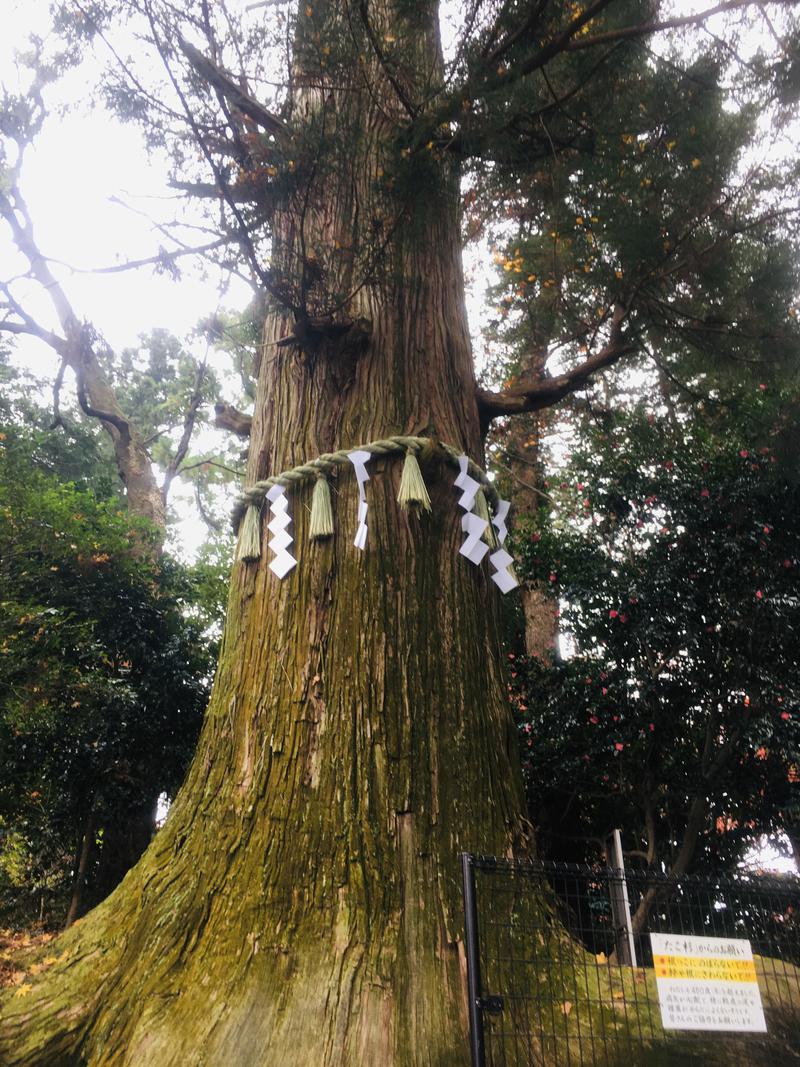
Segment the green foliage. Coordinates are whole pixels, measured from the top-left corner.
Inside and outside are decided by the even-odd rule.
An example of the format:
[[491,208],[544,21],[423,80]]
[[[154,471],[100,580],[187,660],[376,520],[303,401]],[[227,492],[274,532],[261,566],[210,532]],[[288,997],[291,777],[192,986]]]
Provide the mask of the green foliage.
[[5,430],[9,424],[26,427],[23,441],[18,442],[13,435],[7,441],[6,463],[11,463],[20,476],[29,462],[40,472],[55,475],[61,480],[73,483],[78,489],[89,489],[100,499],[106,500],[112,497],[122,501],[122,488],[107,439],[96,422],[80,422],[64,418],[58,432],[54,430],[52,411],[43,407],[37,399],[42,396],[49,385],[29,371],[19,369],[10,362],[7,355],[0,350],[0,422]]
[[[63,905],[80,836],[91,815],[97,844],[89,874],[89,899],[96,899],[103,879],[103,846],[133,810],[153,805],[159,793],[174,794],[192,752],[207,694],[216,648],[203,629],[215,612],[210,600],[196,610],[196,592],[188,572],[166,559],[156,565],[142,556],[142,543],[153,533],[126,513],[113,494],[103,499],[89,486],[60,480],[39,433],[6,421],[0,441],[0,752],[4,769],[0,795],[4,902],[24,911],[42,898],[47,914]],[[24,890],[19,887],[22,864],[26,870]]]
[[[531,354],[558,345],[558,364],[568,366],[603,346],[614,306],[626,309],[626,335],[637,342],[639,359],[703,392],[723,388],[729,396],[793,363],[800,336],[796,316],[797,251],[794,227],[796,200],[785,192],[796,185],[796,163],[781,161],[769,145],[780,124],[773,107],[776,84],[753,76],[752,63],[736,56],[737,30],[730,41],[713,41],[702,53],[654,49],[643,41],[622,42],[599,62],[591,48],[559,58],[536,99],[527,86],[531,130],[519,130],[518,151],[503,167],[476,167],[465,203],[468,236],[490,227],[501,277],[493,292],[497,310],[490,322],[490,339],[506,345],[498,371],[506,378],[532,366]],[[536,142],[549,137],[550,151],[536,151]],[[774,120],[767,133],[764,113]]]
[[703,838],[691,857],[694,867],[730,867],[759,836],[787,830],[795,841],[800,820],[800,602],[797,577],[800,564],[800,485],[796,472],[792,401],[772,401],[760,390],[748,420],[720,414],[711,433],[708,421],[668,423],[640,408],[630,415],[609,415],[586,430],[579,449],[549,489],[556,503],[552,516],[520,527],[517,544],[521,572],[547,584],[562,603],[561,624],[572,655],[549,668],[511,652],[512,682],[531,808],[552,854],[569,859],[586,854],[614,826],[621,826],[653,864],[671,866],[685,841],[693,799],[708,798],[702,817]]
[[[126,414],[135,419],[138,430],[145,439],[158,435],[154,444],[154,461],[163,466],[168,464],[172,450],[167,432],[181,427],[190,402],[198,386],[198,359],[186,351],[180,340],[166,330],[157,328],[141,338],[141,346],[135,349],[124,349],[120,356],[109,360],[108,369],[119,402]],[[199,384],[201,402],[208,403],[217,398],[219,387],[212,371],[207,367]]]

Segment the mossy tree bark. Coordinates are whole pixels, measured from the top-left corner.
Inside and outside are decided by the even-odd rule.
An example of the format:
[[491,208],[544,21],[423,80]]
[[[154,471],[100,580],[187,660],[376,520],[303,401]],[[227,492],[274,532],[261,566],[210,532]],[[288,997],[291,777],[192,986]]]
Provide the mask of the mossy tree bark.
[[[369,466],[369,543],[363,555],[353,547],[358,493],[350,471],[337,479],[335,538],[318,548],[306,540],[311,489],[290,495],[298,565],[282,583],[261,562],[235,565],[220,663],[197,755],[164,829],[114,894],[61,938],[57,959],[24,994],[6,1000],[0,1032],[0,1062],[10,1067],[81,1064],[150,1067],[181,1065],[463,1065],[468,1050],[458,853],[463,849],[506,854],[521,846],[525,832],[515,742],[502,681],[492,583],[457,553],[462,538],[452,470],[422,457],[434,509],[430,516],[405,515],[396,505],[400,463],[374,460]],[[327,290],[348,293],[347,316],[364,324],[360,339],[277,345],[298,326],[275,308],[266,322],[247,480],[256,480],[323,452],[398,433],[437,435],[481,459],[481,438],[464,304],[459,232],[457,171],[444,160],[427,159],[425,177],[389,210],[385,182],[395,128],[386,98],[373,91],[386,77],[378,66],[369,80],[355,67],[351,84],[336,92],[303,91],[294,100],[294,119],[324,118],[349,147],[324,163],[304,194],[302,222],[291,208],[275,217],[274,271],[290,280],[324,259]],[[418,83],[402,72],[409,93],[427,91],[440,60],[434,5],[415,5]],[[362,285],[353,267],[379,229],[382,259]],[[388,3],[373,12],[379,34],[400,17]]]
[[[501,437],[511,479],[512,512],[516,516],[534,516],[541,510],[544,493],[544,464],[541,457],[541,440],[548,428],[548,413],[525,413],[515,418]],[[556,654],[558,634],[558,602],[546,580],[529,578],[521,589],[520,594],[524,623],[524,639],[526,655],[544,664],[551,664]],[[531,375],[541,380],[544,376],[543,370],[539,365]]]

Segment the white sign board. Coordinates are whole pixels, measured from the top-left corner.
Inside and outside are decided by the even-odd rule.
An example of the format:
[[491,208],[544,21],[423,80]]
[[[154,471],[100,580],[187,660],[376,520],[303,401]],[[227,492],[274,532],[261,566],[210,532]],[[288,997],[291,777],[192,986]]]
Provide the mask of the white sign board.
[[667,1029],[723,1031],[767,1032],[750,944],[748,940],[651,933],[650,938],[663,1028]]

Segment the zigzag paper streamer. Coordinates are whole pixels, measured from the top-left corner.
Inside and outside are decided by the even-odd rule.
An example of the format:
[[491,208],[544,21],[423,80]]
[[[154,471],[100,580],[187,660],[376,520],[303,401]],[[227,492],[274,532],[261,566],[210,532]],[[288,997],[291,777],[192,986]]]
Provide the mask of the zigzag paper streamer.
[[270,511],[274,516],[268,525],[268,529],[275,535],[268,543],[268,547],[275,553],[274,558],[270,561],[269,566],[279,579],[283,579],[298,562],[287,550],[293,539],[287,528],[291,522],[291,518],[288,512],[288,502],[284,487],[275,484],[267,493],[266,497],[269,502]]
[[507,527],[505,521],[510,508],[510,502],[505,500],[500,499],[494,516],[492,519],[492,523],[497,532],[497,538],[498,544],[503,545],[507,537]]
[[495,573],[491,575],[491,578],[499,588],[504,595],[518,586],[519,582],[513,571],[509,569],[513,561],[512,557],[503,547],[490,556],[490,562],[495,568]]
[[498,501],[497,509],[492,522],[497,532],[497,539],[501,548],[490,556],[490,562],[495,569],[495,573],[490,576],[504,594],[519,586],[519,582],[511,567],[514,558],[502,547],[507,537],[506,519],[510,508],[510,502],[502,499]]
[[488,525],[487,521],[472,513],[480,483],[468,474],[469,459],[464,453],[458,457],[460,472],[454,482],[455,486],[463,491],[458,501],[459,506],[465,509],[466,513],[462,518],[462,530],[468,535],[458,551],[477,566],[490,548],[481,538]]
[[460,468],[460,472],[454,483],[455,486],[463,491],[458,503],[464,510],[471,511],[474,505],[477,492],[481,484],[468,474],[469,459],[467,455],[463,454],[458,457],[458,461]]
[[482,540],[482,536],[488,525],[487,521],[468,511],[462,518],[462,528],[468,535],[458,551],[476,565],[480,564],[485,555],[489,550],[488,544]]
[[358,526],[353,544],[362,551],[366,549],[367,533],[367,525],[366,521],[368,508],[364,486],[369,477],[365,465],[371,459],[371,452],[363,450],[358,450],[348,453],[348,458],[353,465],[359,488]]

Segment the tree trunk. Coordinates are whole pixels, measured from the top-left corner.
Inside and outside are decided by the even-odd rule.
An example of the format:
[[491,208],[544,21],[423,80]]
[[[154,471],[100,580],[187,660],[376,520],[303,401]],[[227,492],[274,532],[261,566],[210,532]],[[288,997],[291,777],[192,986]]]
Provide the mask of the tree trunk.
[[94,821],[94,812],[91,811],[85,824],[79,845],[72,892],[70,902],[65,920],[65,928],[70,927],[80,915],[83,905],[83,897],[86,880],[86,875],[94,841],[95,828]]
[[156,828],[157,797],[150,800],[131,804],[123,811],[115,813],[113,817],[104,819],[102,825],[102,839],[96,855],[95,868],[88,883],[85,898],[91,907],[103,900],[122,880],[125,875],[138,861],[150,843]]
[[95,351],[93,332],[76,314],[62,286],[52,272],[49,262],[38,247],[27,205],[15,180],[8,191],[0,188],[0,213],[10,228],[17,248],[28,261],[31,276],[39,283],[51,302],[60,322],[64,336],[60,337],[48,331],[38,331],[38,335],[57,352],[62,362],[55,389],[55,416],[60,420],[58,401],[65,367],[70,366],[75,373],[79,403],[84,413],[99,420],[112,441],[120,478],[125,486],[129,512],[154,524],[158,532],[155,538],[137,542],[137,551],[157,557],[162,553],[166,518],[165,500],[158,487],[147,450],[136,430],[122,412],[113,389]]
[[[694,797],[690,806],[680,848],[676,857],[669,869],[669,876],[677,879],[686,874],[694,857],[698,841],[705,826],[707,818],[708,803],[704,793],[698,793]],[[659,888],[650,888],[645,892],[632,916],[632,927],[635,935],[641,934],[645,929],[653,906],[660,893]]]
[[[0,1061],[10,1067],[76,1064],[152,1067],[179,1065],[464,1065],[468,1052],[458,852],[509,853],[523,845],[522,793],[514,734],[503,686],[493,583],[457,553],[462,537],[451,468],[422,461],[434,508],[430,516],[403,513],[396,504],[401,463],[376,459],[368,466],[369,538],[365,554],[353,547],[358,496],[351,471],[338,477],[334,539],[317,547],[307,541],[311,487],[289,493],[298,566],[280,583],[262,561],[234,566],[220,664],[195,761],[162,831],[115,893],[61,939],[65,957],[23,998],[9,1000],[0,1032]],[[249,483],[319,454],[398,433],[428,433],[482,458],[463,290],[458,215],[458,175],[447,162],[427,158],[425,179],[389,218],[381,178],[392,150],[385,102],[366,92],[356,70],[350,92],[298,96],[293,113],[326,107],[330,122],[359,129],[357,143],[321,169],[304,207],[304,229],[290,212],[275,218],[275,274],[341,244],[356,245],[370,219],[385,218],[386,257],[347,305],[348,318],[372,323],[366,344],[275,345],[296,326],[276,310],[268,316],[251,438]],[[425,26],[413,15],[426,78],[439,60],[433,9]],[[328,289],[352,293],[354,248],[329,265]]]
[[[504,448],[512,481],[511,498],[513,513],[518,516],[534,516],[542,508],[543,496],[544,469],[540,450],[542,437],[546,430],[550,417],[547,411],[517,416],[503,434]],[[551,664],[555,656],[558,638],[558,603],[547,580],[529,579],[520,591],[524,622],[524,639],[526,654],[546,665]],[[541,380],[544,368],[536,361],[522,381]],[[546,345],[537,342],[536,351],[546,351]]]

